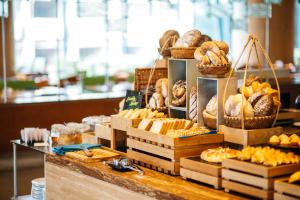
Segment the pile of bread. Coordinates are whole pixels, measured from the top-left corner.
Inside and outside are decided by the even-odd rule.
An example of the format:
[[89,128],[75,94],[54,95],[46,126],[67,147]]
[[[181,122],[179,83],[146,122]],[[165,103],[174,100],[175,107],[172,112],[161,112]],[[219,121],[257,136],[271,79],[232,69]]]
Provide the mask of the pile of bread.
[[171,100],[172,105],[180,107],[182,106],[182,107],[186,106],[186,81],[184,80],[179,80],[173,85],[172,92],[172,102]]
[[278,96],[278,90],[272,89],[269,83],[264,82],[262,83],[256,79],[252,82],[249,82],[249,78],[247,84],[249,84],[244,87],[240,88],[240,94],[232,95],[229,96],[225,103],[225,112],[227,116],[236,117],[241,117],[242,113],[244,114],[244,117],[253,117],[270,116],[274,114],[279,109],[280,103]]
[[249,161],[254,163],[261,164],[267,166],[271,166],[275,167],[279,165],[300,163],[300,157],[297,155],[291,152],[287,153],[268,147],[245,147],[238,156],[237,158],[240,160],[245,161]]
[[153,133],[164,135],[175,138],[175,137],[186,136],[190,136],[199,134],[203,134],[209,132],[209,130],[203,127],[198,127],[198,125],[193,123],[192,121],[184,119],[163,118],[159,119],[143,119],[140,123],[137,128],[142,130],[149,131]]
[[229,47],[228,46],[225,42],[221,41],[217,41],[213,40],[214,41],[207,41],[203,43],[202,44],[200,47],[198,47],[194,53],[194,57],[199,63],[199,65],[206,65],[217,66],[224,65],[228,64],[228,60],[227,55],[229,51]]
[[166,78],[162,78],[158,80],[157,79],[155,86],[155,91],[152,95],[149,101],[149,108],[154,109],[158,109],[163,108],[168,106],[168,79]]
[[200,156],[202,160],[209,162],[217,163],[221,163],[224,160],[228,158],[235,158],[239,155],[240,151],[238,150],[228,148],[224,148],[220,147],[218,148],[212,149],[208,149],[202,152]]
[[130,119],[144,119],[161,118],[166,117],[164,113],[163,112],[153,111],[150,109],[145,108],[143,109],[135,109],[123,110],[118,113],[118,116]]
[[217,100],[217,96],[215,94],[209,101],[206,106],[207,107],[203,110],[202,114],[204,122],[205,125],[209,128],[215,129],[217,125],[216,126],[217,108],[218,104]]
[[300,148],[300,137],[298,135],[294,134],[290,135],[292,136],[288,136],[285,134],[281,134],[280,136],[274,135],[269,139],[269,143],[273,145],[280,145],[288,147],[299,146]]

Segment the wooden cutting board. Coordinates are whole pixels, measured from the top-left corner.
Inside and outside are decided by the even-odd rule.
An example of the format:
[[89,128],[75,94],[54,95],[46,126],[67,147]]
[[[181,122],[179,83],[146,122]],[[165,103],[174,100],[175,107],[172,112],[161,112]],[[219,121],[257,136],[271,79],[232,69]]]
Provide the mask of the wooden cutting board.
[[93,156],[91,157],[86,156],[86,155],[82,150],[73,152],[66,152],[65,155],[66,156],[70,158],[76,159],[81,161],[84,162],[94,162],[103,161],[112,158],[116,158],[120,156],[119,154],[109,151],[99,148],[95,148],[97,149],[90,149],[90,150],[93,154]]

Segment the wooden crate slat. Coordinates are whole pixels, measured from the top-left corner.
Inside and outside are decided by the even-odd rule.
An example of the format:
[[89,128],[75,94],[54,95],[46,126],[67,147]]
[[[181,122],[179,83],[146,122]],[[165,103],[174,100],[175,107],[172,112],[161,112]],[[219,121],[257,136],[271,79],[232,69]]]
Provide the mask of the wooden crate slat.
[[238,182],[247,184],[263,188],[264,189],[273,189],[274,185],[274,180],[272,179],[268,179],[251,175],[243,173],[244,172],[238,172],[226,169],[222,169],[222,176],[224,179],[236,181]]
[[95,127],[95,136],[96,136],[102,139],[111,140],[111,129],[110,127],[99,124],[96,124]]
[[147,131],[141,130],[142,129],[133,128],[131,127],[128,132],[127,134],[136,137],[141,138],[146,140],[150,140],[150,141],[159,143],[160,144],[165,144],[170,146],[174,146],[174,138],[169,137],[164,135],[161,135]]
[[249,186],[238,183],[232,181],[224,180],[223,178],[222,183],[222,187],[225,188],[225,192],[226,190],[230,190],[253,196],[265,199],[272,199],[273,197],[273,192],[269,190],[265,190]]
[[274,200],[299,200],[300,196],[299,198],[290,196],[283,194],[282,194],[275,192],[274,195]]
[[138,152],[132,150],[128,150],[127,152],[127,156],[130,158],[137,160],[141,162],[147,163],[151,165],[155,166],[159,169],[157,170],[163,171],[164,169],[176,173],[174,174],[179,174],[179,162],[174,162],[165,160],[151,156]]
[[174,150],[169,149],[162,147],[157,146],[152,144],[139,141],[133,139],[127,138],[127,145],[128,147],[138,149],[144,151],[161,156],[171,159],[175,159],[175,154]]
[[224,140],[224,135],[222,134],[202,134],[204,135],[199,135],[191,137],[185,138],[175,138],[174,140],[174,144],[175,148],[179,148],[182,147],[198,145],[205,144],[218,143],[222,143]]
[[202,173],[216,177],[221,176],[221,172],[222,166],[220,165],[216,165],[200,161],[201,159],[199,154],[199,161],[193,160],[189,158],[193,158],[192,157],[182,158],[180,160],[180,166],[183,168],[192,170],[198,172]]
[[185,178],[187,178],[201,182],[214,186],[217,190],[218,189],[221,187],[221,183],[222,181],[221,177],[216,177],[201,173],[193,171],[188,169],[182,168],[180,168],[180,175]]
[[112,115],[111,118],[111,125],[112,129],[116,129],[124,131],[126,131],[131,127],[137,127],[141,120],[142,119],[130,119],[122,117],[120,117],[117,115]]
[[293,195],[298,197],[299,199],[300,197],[300,186],[295,184],[291,184],[287,182],[288,178],[286,178],[279,180],[275,181],[274,188],[275,186],[275,191],[278,191],[276,192],[281,193]]
[[200,155],[202,151],[207,150],[205,149],[215,148],[219,147],[219,144],[217,143],[215,144],[205,144],[197,146],[191,148],[181,149],[177,149],[173,150],[174,152],[174,156],[175,160],[180,159],[182,157],[184,157],[196,155]]

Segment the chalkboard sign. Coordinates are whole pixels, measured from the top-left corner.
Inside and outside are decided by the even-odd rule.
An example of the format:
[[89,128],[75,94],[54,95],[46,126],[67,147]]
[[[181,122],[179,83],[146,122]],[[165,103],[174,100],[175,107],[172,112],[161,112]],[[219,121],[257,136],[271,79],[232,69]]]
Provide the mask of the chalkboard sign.
[[141,108],[142,106],[143,93],[138,91],[127,90],[126,93],[126,95],[123,109],[125,110],[126,109],[132,109]]

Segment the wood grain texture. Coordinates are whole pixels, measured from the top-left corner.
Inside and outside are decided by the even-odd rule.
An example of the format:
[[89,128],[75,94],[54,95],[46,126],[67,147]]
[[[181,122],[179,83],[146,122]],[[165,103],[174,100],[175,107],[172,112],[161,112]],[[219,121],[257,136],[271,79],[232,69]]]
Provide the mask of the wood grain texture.
[[[218,191],[213,189],[183,180],[179,177],[174,177],[144,168],[145,174],[144,176],[139,175],[135,172],[129,172],[123,173],[111,170],[108,166],[105,166],[101,163],[83,163],[64,157],[53,155],[47,155],[46,160],[47,164],[54,164],[69,171],[72,171],[76,173],[87,175],[86,179],[97,179],[144,195],[150,197],[158,199],[170,199],[175,200],[179,199],[202,200],[212,199],[217,200],[226,200],[230,199],[234,200],[243,199],[235,195],[227,194],[222,191]],[[64,179],[64,173],[60,176]],[[78,190],[75,194],[80,192],[82,190]],[[57,189],[52,192],[57,192]],[[123,195],[122,199],[124,199]]]
[[275,189],[275,191],[281,194],[285,194],[292,195],[296,197],[300,198],[300,185],[298,184],[294,184],[288,183],[288,178],[283,178],[285,179],[277,180],[276,180],[274,185]]

